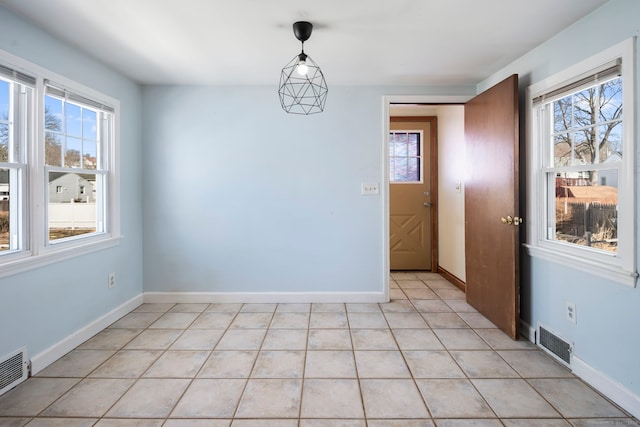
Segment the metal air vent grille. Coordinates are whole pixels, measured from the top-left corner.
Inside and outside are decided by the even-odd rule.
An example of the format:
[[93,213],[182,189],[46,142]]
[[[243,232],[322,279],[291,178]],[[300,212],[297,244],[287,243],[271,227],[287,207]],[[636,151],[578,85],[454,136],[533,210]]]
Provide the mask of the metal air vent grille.
[[0,395],[12,388],[16,385],[25,380],[28,376],[28,364],[26,354],[26,346],[17,351],[6,356],[0,360]]

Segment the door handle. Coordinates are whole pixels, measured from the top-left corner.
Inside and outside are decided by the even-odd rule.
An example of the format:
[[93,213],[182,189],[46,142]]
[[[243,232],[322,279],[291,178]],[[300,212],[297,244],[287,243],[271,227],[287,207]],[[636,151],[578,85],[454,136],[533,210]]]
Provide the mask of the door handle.
[[517,226],[523,223],[523,218],[517,216],[513,217],[509,215],[505,217],[501,217],[501,222],[504,224],[512,225]]
[[425,207],[432,207],[432,203],[430,202],[425,202],[423,203]]

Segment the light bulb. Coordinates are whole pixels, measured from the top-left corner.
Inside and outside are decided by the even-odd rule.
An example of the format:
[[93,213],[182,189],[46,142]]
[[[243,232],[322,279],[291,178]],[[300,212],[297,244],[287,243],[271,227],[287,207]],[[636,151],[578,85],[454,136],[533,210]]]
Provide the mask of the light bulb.
[[309,70],[309,68],[304,60],[300,60],[302,61],[299,61],[296,67],[296,71],[299,75],[304,76],[306,76]]

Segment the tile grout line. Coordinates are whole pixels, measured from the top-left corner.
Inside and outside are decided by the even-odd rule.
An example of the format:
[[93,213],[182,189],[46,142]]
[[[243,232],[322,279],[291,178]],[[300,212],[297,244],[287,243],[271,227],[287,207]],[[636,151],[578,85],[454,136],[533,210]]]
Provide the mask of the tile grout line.
[[[413,372],[406,359],[406,357],[400,346],[388,320],[383,311],[383,316],[387,322],[387,326],[394,341],[411,377],[412,382],[419,394],[425,408],[433,424],[436,424],[434,420],[433,414],[431,409],[428,404],[426,398],[421,391],[418,385],[417,381]],[[419,313],[413,304],[411,300],[408,299],[409,302],[415,311]],[[429,330],[431,330],[428,323],[425,319],[423,319]],[[403,289],[400,291],[404,293]],[[438,339],[437,335],[435,339]]]
[[[113,357],[127,345],[148,329],[148,324],[146,328],[142,328],[140,332],[125,343],[118,349],[106,360],[100,364],[83,377],[71,377],[74,378],[79,378],[79,380],[74,384],[64,393],[41,411],[34,418],[40,418],[40,415],[69,393],[83,381],[88,379],[89,375]],[[132,380],[132,382],[116,400],[106,409],[102,415],[96,417],[98,420],[96,423],[102,419],[138,381],[139,377]],[[132,329],[130,328],[110,328],[115,324],[122,319],[122,318],[115,321],[105,329]],[[159,313],[162,313],[153,323],[165,314],[167,311]],[[173,304],[169,309],[175,306],[177,304]],[[76,346],[72,351],[77,350]],[[127,314],[127,315],[133,313],[133,311]],[[157,358],[152,362],[153,364]],[[93,417],[87,417],[90,418],[95,418]]]
[[[261,352],[271,323],[275,315],[278,305],[276,303],[274,308],[262,338],[256,352],[256,356],[252,363],[252,365],[248,372],[244,385],[240,393],[231,418],[230,424],[232,424],[235,419],[241,403],[243,398],[245,394],[250,381],[254,370]],[[237,317],[248,304],[244,303],[240,308],[233,320],[230,322],[221,339],[226,335],[226,332],[230,330],[233,323]],[[252,328],[239,328],[244,330]],[[252,312],[247,311],[246,313],[257,313],[250,311]]]
[[[185,327],[177,328],[149,328],[165,315],[171,312],[178,304],[174,304],[161,314],[160,317],[142,329],[123,344],[113,351],[111,355],[81,377],[42,377],[44,378],[73,379],[77,381],[73,384],[55,400],[43,408],[37,415],[21,417],[27,419],[27,423],[32,422],[37,419],[60,419],[65,418],[76,419],[83,418],[96,419],[93,423],[100,423],[105,417],[105,415],[117,405],[138,381],[142,379],[148,379],[144,377],[158,360],[171,351],[186,351],[189,349],[171,350],[171,348],[190,328],[213,304],[210,304],[197,316],[193,320],[190,324]],[[473,389],[488,406],[496,418],[485,418],[488,420],[497,419],[499,423],[506,425],[505,420],[512,419],[538,419],[535,417],[525,417],[517,416],[500,418],[495,411],[475,385],[473,380],[495,379],[502,380],[522,380],[528,387],[532,388],[541,399],[552,407],[560,417],[547,418],[550,419],[561,419],[569,424],[574,425],[570,420],[594,420],[598,418],[603,419],[624,419],[623,421],[635,422],[635,419],[597,391],[573,375],[566,378],[557,376],[545,377],[531,376],[526,376],[509,363],[499,351],[525,351],[516,348],[510,349],[500,349],[499,346],[494,347],[489,340],[479,333],[478,331],[482,329],[494,329],[492,328],[473,328],[470,323],[460,316],[459,313],[437,294],[438,300],[445,304],[452,309],[454,314],[461,318],[469,326],[464,328],[436,328],[439,329],[452,329],[471,330],[480,340],[488,345],[489,349],[460,349],[456,350],[447,348],[441,338],[435,333],[431,325],[423,315],[429,311],[421,312],[414,303],[424,299],[418,298],[410,298],[403,288],[397,287],[398,291],[407,298],[393,301],[406,301],[412,307],[413,311],[418,313],[427,326],[423,329],[430,331],[443,348],[445,353],[453,360],[453,362],[463,374],[465,380],[472,385]],[[61,416],[63,415],[45,417],[40,415],[53,406],[67,395],[83,381],[90,379],[103,379],[100,377],[90,377],[97,370],[121,352],[125,350],[125,347],[138,337],[144,332],[150,330],[174,330],[179,328],[181,331],[165,348],[159,350],[158,355],[134,378],[123,378],[107,377],[110,379],[129,379],[133,380],[131,385],[124,390],[109,408],[100,416]],[[530,380],[537,380],[540,379],[549,379],[560,380],[565,379],[578,380],[617,409],[621,410],[623,415],[618,417],[595,417],[579,416],[571,418],[566,417],[546,398],[531,384]],[[367,329],[389,331],[414,385],[417,389],[433,424],[437,424],[436,421],[447,419],[445,418],[434,418],[423,394],[418,386],[416,378],[405,357],[405,351],[401,349],[397,338],[386,314],[387,312],[382,309],[383,304],[376,304],[378,309],[386,323],[386,328],[357,328],[353,329],[349,317],[349,312],[346,304],[341,304],[346,318],[346,329],[349,334],[349,340],[351,347],[351,358],[354,365],[356,379],[359,385],[360,403],[364,418],[362,421],[366,427],[369,425],[369,421],[364,404],[364,396],[362,386],[362,380],[367,378],[361,378],[357,363],[353,332],[359,329]],[[456,358],[451,353],[457,351],[461,352],[488,351],[497,355],[501,361],[502,361],[514,371],[517,377],[483,377],[485,376],[471,378]],[[176,407],[182,400],[186,393],[203,369],[209,359],[212,355],[222,339],[232,329],[231,326],[243,309],[248,304],[242,304],[237,310],[211,349],[207,350],[208,354],[204,361],[196,371],[192,377],[185,377],[189,380],[181,394],[176,398],[175,403],[168,411],[166,416],[161,418],[146,418],[148,420],[156,420],[163,424],[169,420]],[[245,382],[243,387],[240,393],[231,418],[199,418],[203,420],[218,420],[222,423],[226,421],[232,426],[242,399],[246,392],[247,386],[252,377],[260,356],[264,349],[265,343],[280,304],[276,304],[269,321],[264,329],[264,333],[257,349],[256,357],[253,361]],[[302,400],[304,392],[304,384],[306,380],[306,371],[309,348],[309,341],[312,330],[311,325],[313,309],[313,305],[310,304],[309,316],[306,322],[306,337],[302,367],[300,394],[299,393],[300,405],[298,409],[297,426],[301,427],[302,423]],[[141,422],[146,419],[133,416],[111,417],[109,418],[118,419],[129,420],[133,422]],[[322,327],[314,329],[323,330],[341,330],[341,327]],[[149,349],[131,349],[127,351],[135,352],[140,351],[146,351]],[[426,287],[433,291],[425,281],[427,279],[420,279]],[[280,348],[273,351],[291,351],[286,348]],[[249,328],[237,328],[238,330],[255,329],[263,329],[251,327]],[[241,419],[254,420],[261,420],[258,418],[249,417]],[[283,417],[276,417],[272,418],[264,418],[272,421]],[[454,417],[462,419],[474,419],[474,417]],[[82,344],[72,350],[77,350],[82,351],[91,349],[78,349]],[[178,377],[169,377],[163,378],[158,377],[158,379],[174,379]],[[0,415],[0,422],[8,416]],[[113,329],[130,330],[130,328],[111,328]],[[394,377],[389,379],[397,380],[405,378]],[[267,379],[280,379],[277,375],[272,378],[264,378]],[[375,349],[367,349],[358,351],[374,351]],[[535,348],[531,351],[541,351]],[[379,418],[373,418],[372,419],[379,420]]]
[[[169,420],[172,414],[196,379],[198,375],[215,349],[215,347],[224,334],[223,333],[211,350],[200,367],[189,380],[184,389],[164,418],[163,425]],[[170,349],[172,345],[176,343],[197,320],[205,314],[212,304],[208,304],[200,313],[199,315],[195,317],[191,323],[183,329],[182,333],[167,347],[160,357],[165,354]],[[140,376],[141,379],[147,371],[156,363],[154,362],[147,367],[147,368]],[[231,321],[231,322],[235,319],[235,315]]]

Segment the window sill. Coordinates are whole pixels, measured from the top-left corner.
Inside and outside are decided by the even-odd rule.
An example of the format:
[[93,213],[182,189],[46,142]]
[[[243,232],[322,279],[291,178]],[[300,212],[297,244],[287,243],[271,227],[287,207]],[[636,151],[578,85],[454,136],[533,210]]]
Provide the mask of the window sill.
[[530,244],[523,245],[527,250],[527,254],[535,258],[538,258],[574,268],[609,280],[624,285],[635,288],[638,275],[638,273],[627,271],[620,267],[591,260],[554,250]]
[[92,253],[119,245],[122,236],[102,236],[102,237],[85,242],[73,244],[67,247],[54,249],[35,255],[31,253],[19,254],[12,256],[4,262],[0,261],[0,279],[3,278],[35,269],[48,265],[60,262],[90,253]]

